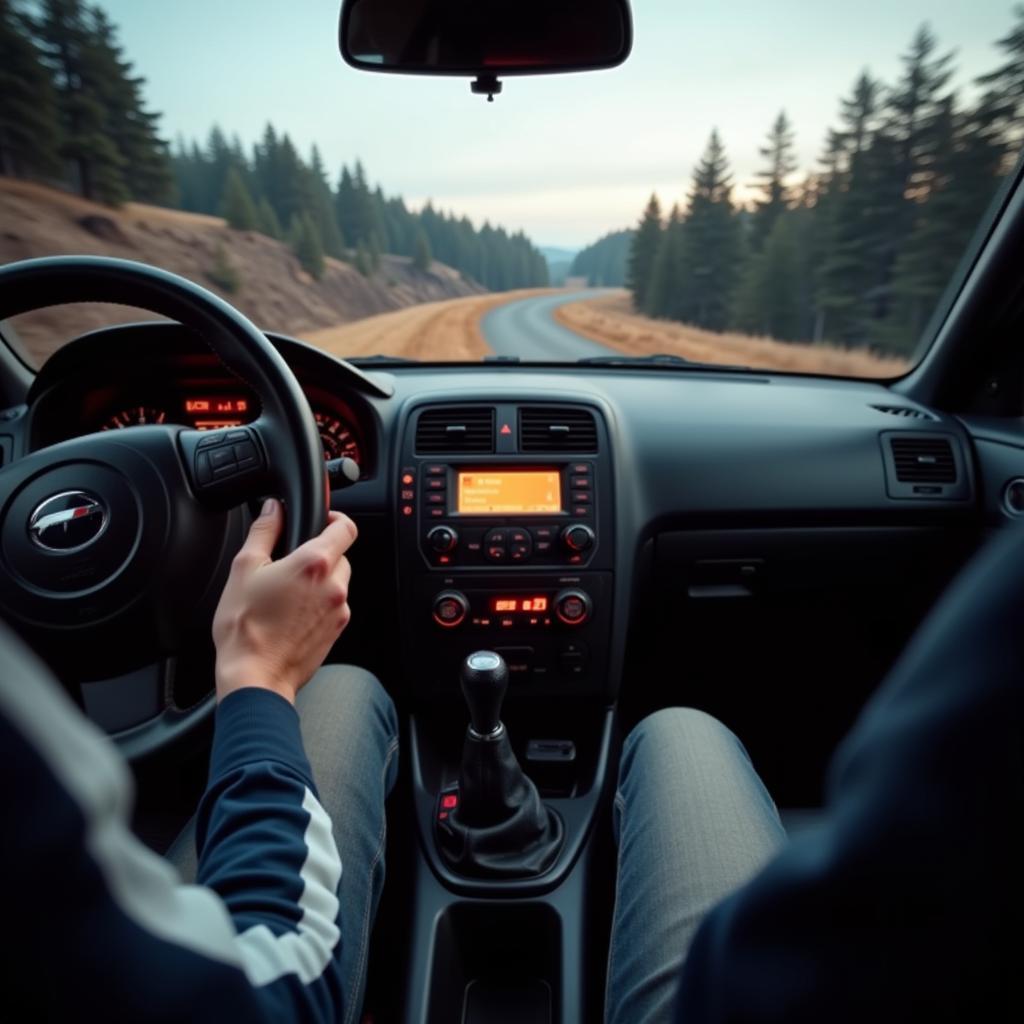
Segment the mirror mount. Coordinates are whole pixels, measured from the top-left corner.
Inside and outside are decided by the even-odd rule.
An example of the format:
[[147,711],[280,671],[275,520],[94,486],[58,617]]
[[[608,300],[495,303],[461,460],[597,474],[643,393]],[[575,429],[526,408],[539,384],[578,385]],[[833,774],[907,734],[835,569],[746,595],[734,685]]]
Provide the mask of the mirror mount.
[[470,83],[471,92],[476,95],[487,95],[488,102],[493,102],[495,95],[500,95],[504,86],[499,80],[496,75],[490,74],[482,74]]

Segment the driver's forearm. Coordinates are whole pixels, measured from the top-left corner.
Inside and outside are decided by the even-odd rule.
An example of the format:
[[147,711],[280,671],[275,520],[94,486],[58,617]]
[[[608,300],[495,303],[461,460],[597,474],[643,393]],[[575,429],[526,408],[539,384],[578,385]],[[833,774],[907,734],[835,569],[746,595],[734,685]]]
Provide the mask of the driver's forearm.
[[330,1019],[342,1009],[339,970],[340,943],[337,891],[341,868],[330,820],[319,802],[301,740],[298,716],[290,702],[265,689],[243,689],[226,696],[218,707],[209,783],[197,814],[198,883],[216,890],[228,908],[247,956],[247,975],[256,988],[264,988],[286,1018],[287,1003],[302,1002],[302,1019]]

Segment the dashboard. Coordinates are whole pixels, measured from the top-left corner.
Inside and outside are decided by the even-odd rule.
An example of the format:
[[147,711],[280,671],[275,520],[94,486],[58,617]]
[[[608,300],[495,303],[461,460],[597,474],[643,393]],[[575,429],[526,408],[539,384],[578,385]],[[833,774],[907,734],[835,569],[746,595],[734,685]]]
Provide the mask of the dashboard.
[[[498,647],[512,668],[515,701],[617,701],[641,711],[669,701],[705,707],[741,731],[767,771],[799,778],[789,751],[807,743],[785,725],[816,714],[815,754],[824,759],[923,611],[989,527],[1004,525],[1007,481],[1024,480],[1024,441],[922,406],[873,382],[765,374],[588,366],[395,363],[361,369],[299,341],[268,335],[295,373],[317,417],[326,456],[358,459],[361,478],[331,499],[357,522],[360,537],[351,554],[359,594],[356,616],[332,658],[366,666],[415,704],[458,701],[457,662],[474,648]],[[57,352],[34,380],[25,408],[0,423],[2,450],[14,456],[88,432],[156,421],[205,428],[249,421],[260,413],[250,390],[209,352],[199,338],[176,324],[116,326],[83,336]]]

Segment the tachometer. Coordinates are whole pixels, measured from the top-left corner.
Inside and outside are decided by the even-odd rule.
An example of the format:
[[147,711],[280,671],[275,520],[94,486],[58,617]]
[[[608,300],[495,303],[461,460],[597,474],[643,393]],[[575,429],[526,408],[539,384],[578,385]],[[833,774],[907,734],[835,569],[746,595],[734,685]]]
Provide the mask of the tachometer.
[[116,413],[102,424],[101,430],[121,429],[138,425],[144,425],[163,424],[166,420],[167,414],[164,410],[154,407],[140,405],[127,408]]
[[318,411],[314,415],[320,435],[326,460],[347,457],[360,464],[360,451],[351,425],[335,415]]

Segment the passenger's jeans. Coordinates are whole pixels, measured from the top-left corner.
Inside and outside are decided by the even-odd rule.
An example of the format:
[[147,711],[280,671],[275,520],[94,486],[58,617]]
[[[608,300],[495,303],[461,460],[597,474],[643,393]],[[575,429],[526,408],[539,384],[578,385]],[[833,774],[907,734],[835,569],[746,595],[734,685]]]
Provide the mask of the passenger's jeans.
[[[364,993],[370,933],[384,883],[384,854],[386,831],[384,804],[398,773],[398,725],[393,703],[374,676],[363,670],[348,666],[324,666],[299,693],[296,703],[305,747],[322,804],[331,819],[342,866],[339,891],[342,944],[341,957],[345,998],[344,1024],[358,1022]],[[179,869],[185,881],[193,881],[196,873],[195,831],[193,819],[166,854]]]
[[673,708],[650,715],[628,735],[624,748],[614,806],[614,824],[619,848],[616,896],[607,977],[605,1017],[608,1024],[651,1024],[670,1021],[681,969],[694,934],[707,911],[754,875],[785,841],[785,832],[773,802],[738,739],[716,719],[693,709]]

